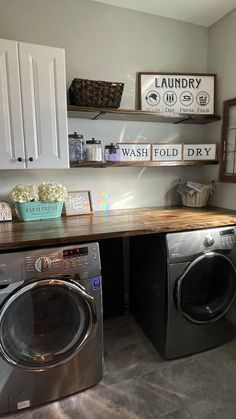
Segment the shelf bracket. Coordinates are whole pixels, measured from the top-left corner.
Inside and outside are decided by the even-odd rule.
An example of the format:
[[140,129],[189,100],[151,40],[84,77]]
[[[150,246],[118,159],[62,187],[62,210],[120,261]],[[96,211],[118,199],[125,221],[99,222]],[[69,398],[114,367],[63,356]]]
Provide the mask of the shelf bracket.
[[106,113],[107,112],[100,111],[96,116],[91,119],[95,120],[99,119],[100,116]]
[[190,115],[189,117],[185,117],[175,122],[174,123],[174,124],[178,124],[183,123],[186,121],[193,119],[192,118]]

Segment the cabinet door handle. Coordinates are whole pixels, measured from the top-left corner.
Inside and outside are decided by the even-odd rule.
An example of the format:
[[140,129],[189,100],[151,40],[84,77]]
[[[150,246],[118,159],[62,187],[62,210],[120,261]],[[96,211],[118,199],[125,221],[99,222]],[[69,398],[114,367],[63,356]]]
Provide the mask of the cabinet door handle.
[[32,162],[33,162],[34,158],[33,160],[33,157],[29,157],[29,161]]
[[22,162],[23,161],[22,157],[18,157],[17,160],[18,162]]

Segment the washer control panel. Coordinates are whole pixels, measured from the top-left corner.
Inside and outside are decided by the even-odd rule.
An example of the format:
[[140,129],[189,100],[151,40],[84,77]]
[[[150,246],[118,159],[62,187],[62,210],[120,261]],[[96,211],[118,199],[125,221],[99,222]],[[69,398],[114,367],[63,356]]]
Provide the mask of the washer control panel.
[[101,271],[101,267],[98,243],[90,243],[86,245],[78,245],[54,248],[38,249],[26,252],[22,252],[23,259],[22,267],[24,279],[49,277],[51,275],[78,275],[82,279],[100,275]]

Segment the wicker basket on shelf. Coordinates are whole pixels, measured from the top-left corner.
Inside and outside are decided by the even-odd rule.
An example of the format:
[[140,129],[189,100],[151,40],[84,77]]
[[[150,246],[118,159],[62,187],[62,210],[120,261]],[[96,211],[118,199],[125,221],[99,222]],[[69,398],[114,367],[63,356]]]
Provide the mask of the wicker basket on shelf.
[[209,195],[212,191],[212,185],[205,185],[205,186],[202,192],[196,192],[192,195],[186,194],[181,196],[182,198],[182,203],[184,206],[191,207],[203,207],[207,205],[207,200],[208,202]]
[[90,107],[109,108],[119,108],[122,95],[124,87],[124,83],[120,83],[103,81],[90,80],[84,79],[74,78],[71,85],[69,89],[69,94],[71,105],[80,106]]

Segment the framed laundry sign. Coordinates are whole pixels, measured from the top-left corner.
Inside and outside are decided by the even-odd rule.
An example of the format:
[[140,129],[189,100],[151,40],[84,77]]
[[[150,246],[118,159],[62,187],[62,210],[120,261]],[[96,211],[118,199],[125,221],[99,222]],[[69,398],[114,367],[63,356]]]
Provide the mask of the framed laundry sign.
[[151,159],[151,144],[149,143],[118,143],[120,151],[120,161],[127,161],[125,162],[133,161],[131,162],[138,161],[150,161]]
[[138,75],[138,83],[139,105],[140,109],[144,111],[164,113],[174,114],[178,113],[187,114],[214,114],[215,108],[215,98],[216,76],[215,74],[195,73],[197,74],[187,73],[156,73],[140,72]]
[[88,214],[92,214],[92,207],[91,196],[90,191],[86,190],[81,190],[83,191],[76,191],[68,192],[68,195],[65,204],[66,215],[68,216],[77,215]]

